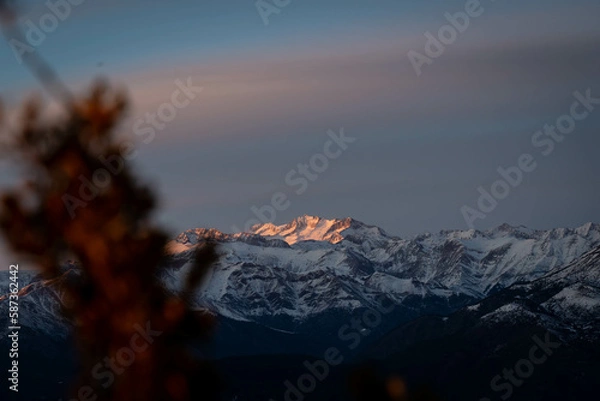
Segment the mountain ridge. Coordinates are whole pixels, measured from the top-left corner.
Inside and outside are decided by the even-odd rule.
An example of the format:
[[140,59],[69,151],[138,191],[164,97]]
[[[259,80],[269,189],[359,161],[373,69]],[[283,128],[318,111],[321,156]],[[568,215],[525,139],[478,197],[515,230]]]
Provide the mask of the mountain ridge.
[[318,322],[327,321],[334,328],[336,319],[331,316],[343,316],[358,310],[374,308],[377,297],[383,295],[399,306],[398,320],[409,320],[427,313],[449,313],[519,282],[533,281],[558,268],[566,265],[600,244],[600,225],[591,223],[572,229],[536,230],[504,224],[486,231],[468,230],[442,230],[436,234],[424,233],[406,239],[388,234],[381,229],[350,218],[340,219],[324,219],[313,216],[302,216],[280,226],[268,223],[255,226],[252,233],[225,234],[218,230],[201,228],[184,231],[167,244],[165,265],[160,277],[172,292],[181,287],[182,281],[193,264],[194,249],[206,241],[217,242],[221,257],[197,293],[195,300],[198,308],[205,308],[230,319],[263,325],[274,329],[292,332],[307,330]]
[[[207,239],[212,238],[219,240],[230,238],[241,238],[256,235],[271,239],[279,239],[291,245],[304,241],[327,241],[334,244],[338,243],[346,238],[341,234],[348,230],[371,230],[379,235],[392,239],[401,240],[412,240],[439,235],[452,234],[457,238],[467,238],[491,236],[495,234],[506,233],[531,237],[545,233],[549,233],[554,236],[559,236],[568,233],[577,233],[581,235],[587,235],[590,230],[600,231],[600,223],[588,222],[576,227],[560,227],[548,229],[536,229],[521,225],[516,226],[504,223],[486,230],[470,229],[442,229],[436,232],[425,232],[406,237],[390,234],[378,226],[368,224],[350,217],[340,218],[327,218],[311,215],[301,215],[286,223],[278,225],[268,222],[253,225],[249,232],[227,233],[216,228],[194,228],[183,231],[180,235],[197,232]],[[307,229],[327,228],[320,234],[313,231],[302,234]]]

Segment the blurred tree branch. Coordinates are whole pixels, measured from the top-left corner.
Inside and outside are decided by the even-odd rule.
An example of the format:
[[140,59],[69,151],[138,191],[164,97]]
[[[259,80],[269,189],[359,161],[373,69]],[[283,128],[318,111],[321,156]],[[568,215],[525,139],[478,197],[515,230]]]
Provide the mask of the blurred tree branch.
[[[75,256],[82,268],[82,281],[69,283],[67,309],[76,326],[76,336],[83,360],[81,386],[73,394],[80,398],[82,389],[90,389],[96,400],[128,401],[133,400],[190,400],[200,396],[208,400],[216,398],[216,381],[212,372],[206,365],[194,359],[188,350],[189,340],[206,335],[211,322],[207,316],[198,314],[189,305],[193,291],[217,257],[213,246],[208,244],[198,250],[199,257],[181,298],[169,295],[157,278],[167,238],[165,232],[153,226],[149,218],[156,204],[151,189],[137,183],[113,133],[127,112],[129,102],[123,94],[102,81],[95,84],[87,96],[77,100],[37,52],[29,53],[25,62],[47,91],[65,107],[67,115],[52,122],[42,120],[42,104],[32,101],[24,106],[16,138],[11,145],[33,172],[35,178],[24,188],[2,195],[0,202],[0,230],[13,250],[31,258],[48,277],[61,274],[61,263],[66,256]],[[134,361],[107,387],[93,377],[93,366],[106,358],[114,359],[121,350],[130,348],[134,337],[140,334],[140,329],[156,334],[148,347],[134,354]],[[123,163],[119,173],[112,175],[98,189],[98,193],[73,215],[65,207],[65,197],[80,198],[82,178],[93,183],[104,164],[100,160],[116,160]],[[16,13],[4,0],[0,0],[0,16],[4,34],[9,38],[23,36],[16,23]]]

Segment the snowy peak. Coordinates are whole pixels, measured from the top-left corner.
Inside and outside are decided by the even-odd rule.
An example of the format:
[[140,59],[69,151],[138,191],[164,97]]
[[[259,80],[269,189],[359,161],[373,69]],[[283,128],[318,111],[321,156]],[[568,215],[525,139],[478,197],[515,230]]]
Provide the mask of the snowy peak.
[[206,240],[215,240],[221,242],[237,241],[246,242],[265,242],[275,243],[284,242],[290,245],[303,241],[316,241],[336,244],[345,239],[344,231],[351,229],[348,234],[354,234],[358,233],[365,236],[369,236],[376,232],[381,235],[385,235],[382,230],[374,226],[370,226],[350,218],[340,219],[327,219],[315,216],[306,215],[296,218],[285,225],[277,225],[270,223],[254,225],[249,233],[238,233],[226,234],[214,228],[207,229],[203,228],[190,229],[178,235],[169,245],[169,249],[175,252],[194,245]]
[[[351,219],[329,219],[312,216],[301,216],[284,225],[258,224],[248,233],[225,234],[215,229],[194,229],[186,231],[168,244],[168,252],[173,258],[173,266],[177,269],[192,256],[189,252],[208,239],[218,243],[222,258],[207,284],[207,290],[199,296],[204,305],[222,315],[238,320],[269,319],[281,316],[302,321],[332,308],[346,309],[368,304],[372,294],[383,294],[400,303],[412,296],[435,298],[448,305],[451,299],[479,299],[516,283],[533,281],[576,260],[587,252],[600,246],[600,225],[589,224],[576,228],[560,228],[548,230],[535,230],[520,226],[503,225],[487,231],[467,230],[445,230],[435,234],[423,234],[408,240],[388,235],[382,229]],[[583,269],[582,275],[593,275],[596,270]],[[173,280],[178,283],[177,274],[173,273]]]
[[229,238],[229,235],[225,234],[218,230],[213,228],[209,229],[202,228],[198,228],[185,231],[176,237],[175,241],[181,244],[186,245],[194,245],[201,241],[206,239],[225,240]]
[[290,246],[286,242],[280,239],[264,237],[260,235],[249,233],[244,233],[226,234],[214,228],[207,229],[203,228],[189,229],[180,234],[173,240],[167,243],[165,249],[167,255],[174,255],[189,251],[198,245],[206,241],[212,241],[220,243],[233,243],[231,242],[244,243],[253,246],[275,248],[285,248]]
[[[555,300],[556,306],[572,298],[575,293],[594,299],[596,293],[588,289],[600,283],[600,225],[590,224],[571,229],[534,230],[506,225],[487,231],[465,230],[448,230],[433,234],[422,234],[408,240],[388,235],[382,229],[351,219],[327,219],[311,216],[302,216],[284,225],[262,224],[254,226],[251,233],[225,234],[218,230],[198,228],[185,231],[168,244],[163,279],[168,288],[177,291],[193,265],[194,249],[206,240],[218,243],[221,257],[197,294],[196,303],[230,319],[252,322],[294,331],[295,324],[330,313],[371,307],[376,296],[382,295],[399,304],[406,303],[409,313],[446,313],[519,283],[528,283],[544,278],[540,283],[559,290],[571,288]],[[24,298],[34,299],[38,291],[31,291]],[[0,317],[5,303],[0,298]]]
[[582,236],[587,236],[589,235],[591,231],[600,231],[600,225],[590,222],[587,223],[575,229],[576,233]]
[[262,224],[258,224],[252,227],[252,233],[267,238],[272,238],[282,240],[291,245],[304,241],[313,241],[328,242],[332,244],[338,244],[345,240],[351,242],[373,246],[380,245],[396,238],[390,236],[378,227],[365,224],[352,218],[336,219],[330,219],[314,216],[304,215],[293,220],[289,223],[282,225],[275,225],[271,223]]
[[335,244],[340,242],[345,238],[341,233],[351,227],[363,224],[350,218],[342,219],[327,219],[319,217],[306,215],[297,218],[287,224],[278,226],[271,223],[262,224],[258,224],[252,227],[252,233],[266,237],[273,237],[281,239],[291,245],[301,241],[306,241],[310,240],[319,241],[326,241]]

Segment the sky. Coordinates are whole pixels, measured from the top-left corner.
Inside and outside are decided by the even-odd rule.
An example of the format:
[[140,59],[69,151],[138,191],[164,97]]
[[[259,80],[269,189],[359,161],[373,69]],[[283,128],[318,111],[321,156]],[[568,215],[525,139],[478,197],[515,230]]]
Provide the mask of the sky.
[[[253,0],[153,1],[86,1],[76,6],[32,48],[48,60],[74,92],[81,93],[100,75],[126,89],[133,104],[128,120],[118,129],[123,140],[134,141],[137,151],[133,163],[140,178],[156,187],[161,207],[155,218],[174,234],[192,227],[213,227],[230,233],[256,219],[254,210],[275,210],[264,218],[281,225],[304,213],[331,218],[352,217],[401,236],[447,229],[485,229],[505,223],[535,228],[576,227],[589,221],[600,222],[598,178],[600,171],[600,103],[592,111],[579,104],[579,114],[588,111],[568,134],[548,145],[549,135],[536,138],[536,131],[570,113],[576,92],[600,99],[600,3],[596,0],[482,0],[477,8],[465,1],[347,0],[294,0],[266,16],[267,25]],[[10,112],[40,88],[7,42],[0,43],[0,96]],[[146,113],[156,113],[186,83],[202,88],[175,117],[149,135]],[[522,156],[530,155],[536,168],[507,186],[494,186],[501,198],[485,210],[478,206],[481,188],[490,194],[502,168],[512,172]],[[427,31],[436,39],[449,23],[444,14],[463,13],[476,10],[454,35],[444,39],[443,52],[427,52]],[[24,28],[52,23],[46,1],[16,1],[22,8],[21,23]],[[0,188],[8,188],[20,179],[18,161],[0,161]],[[416,68],[409,55],[417,53],[429,60]],[[342,132],[348,140],[340,145],[329,143]],[[311,170],[303,178],[298,163],[307,163]],[[272,209],[274,196],[280,210]]]

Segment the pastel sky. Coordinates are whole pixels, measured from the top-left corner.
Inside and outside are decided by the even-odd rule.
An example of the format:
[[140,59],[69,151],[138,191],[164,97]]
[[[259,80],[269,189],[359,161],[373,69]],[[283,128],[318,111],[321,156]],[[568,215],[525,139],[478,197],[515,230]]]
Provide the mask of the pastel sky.
[[[514,166],[522,153],[533,154],[538,166],[484,219],[475,220],[475,228],[485,229],[505,222],[537,228],[574,227],[589,221],[600,222],[598,179],[600,171],[600,104],[547,157],[531,144],[533,133],[570,111],[574,92],[590,89],[593,96],[600,99],[600,3],[596,0],[481,0],[482,13],[417,77],[407,55],[409,49],[424,53],[426,30],[435,33],[447,22],[443,14],[465,10],[465,1],[443,0],[293,0],[264,24],[253,0],[151,1],[89,0],[73,8],[70,15],[37,48],[75,92],[81,92],[98,75],[127,88],[134,106],[127,124],[120,128],[123,137],[136,141],[139,156],[133,161],[141,178],[155,184],[161,200],[161,211],[156,217],[174,233],[193,227],[216,227],[228,233],[254,217],[251,208],[269,204],[274,193],[282,192],[289,196],[290,206],[275,216],[278,224],[303,214],[337,217],[351,216],[401,236],[450,228],[468,229],[460,209],[464,204],[476,208],[479,185],[487,189],[500,177],[496,168]],[[147,144],[134,134],[134,122],[172,98],[176,80],[188,80],[205,89]],[[356,139],[300,196],[286,181],[286,174],[324,149],[328,130],[340,131]],[[13,109],[38,88],[34,79],[17,61],[9,45],[0,44],[0,97]],[[24,19],[36,22],[49,11],[44,1],[31,1],[23,3]],[[16,180],[12,162],[0,162],[0,186],[5,187]]]

